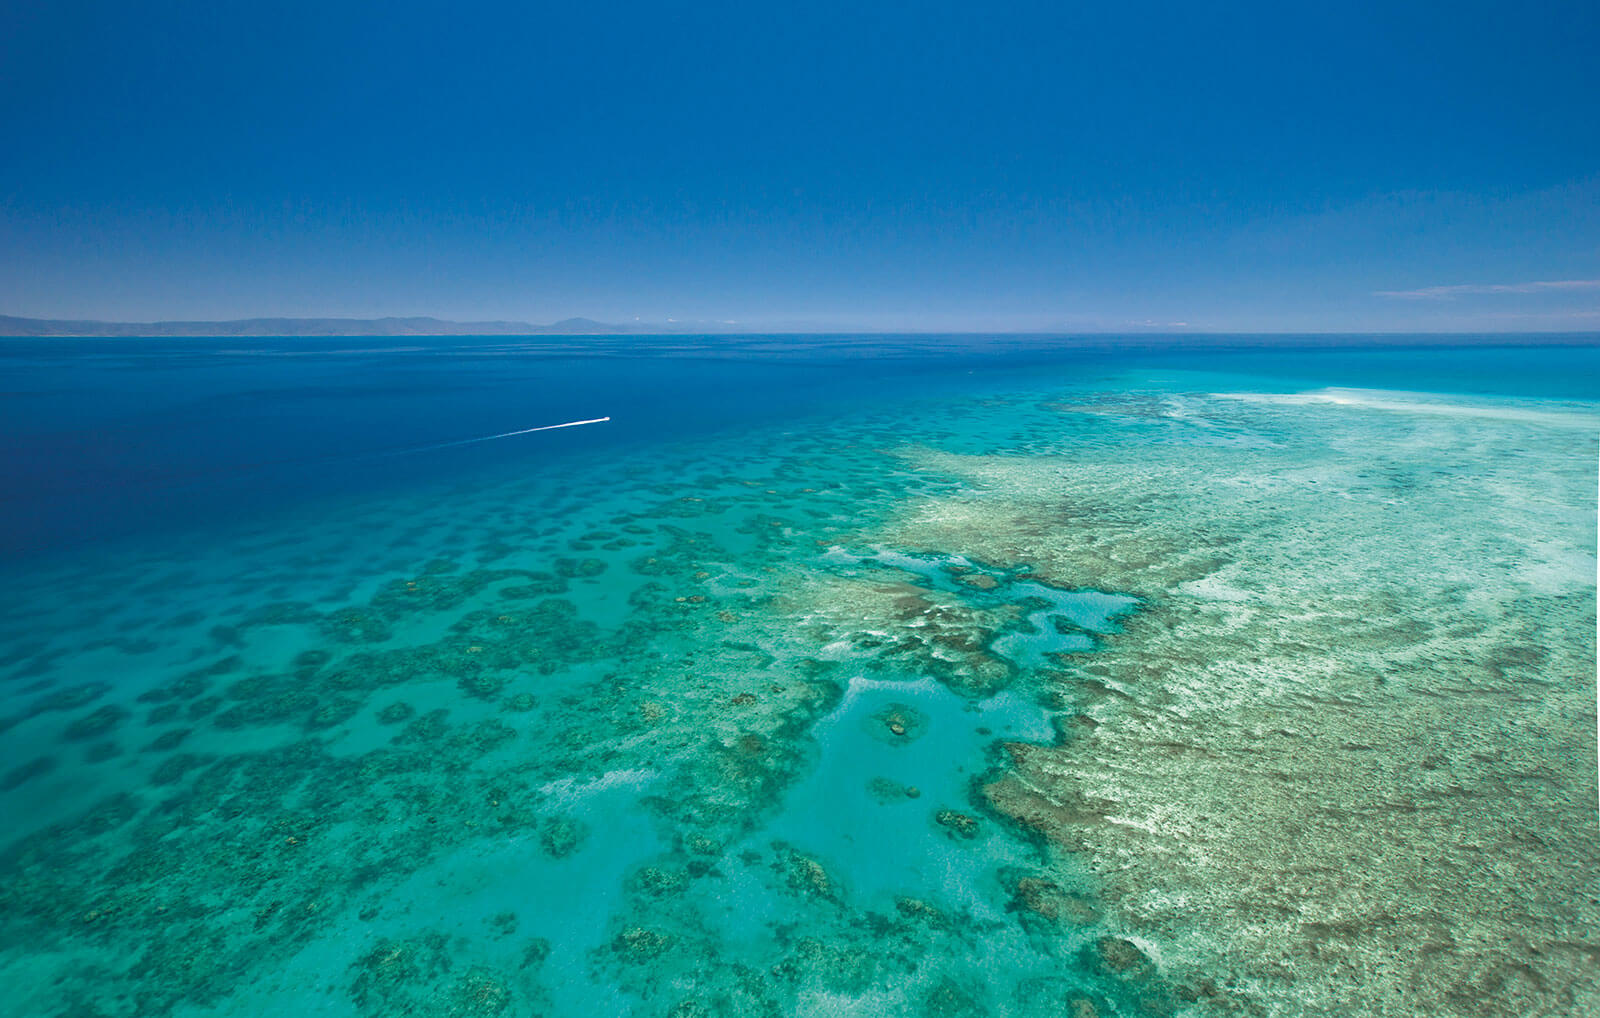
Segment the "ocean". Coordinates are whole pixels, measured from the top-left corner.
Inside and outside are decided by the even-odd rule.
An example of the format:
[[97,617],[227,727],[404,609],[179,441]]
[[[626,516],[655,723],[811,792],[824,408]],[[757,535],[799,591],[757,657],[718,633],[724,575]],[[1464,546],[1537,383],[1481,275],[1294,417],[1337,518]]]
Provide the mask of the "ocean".
[[762,1015],[1529,1014],[1600,1010],[1595,654],[1597,456],[1600,452],[1600,336],[1573,342],[1321,338],[1300,348],[1250,336],[1204,346],[1064,337],[673,337],[4,340],[0,352],[0,1009],[11,1015]]

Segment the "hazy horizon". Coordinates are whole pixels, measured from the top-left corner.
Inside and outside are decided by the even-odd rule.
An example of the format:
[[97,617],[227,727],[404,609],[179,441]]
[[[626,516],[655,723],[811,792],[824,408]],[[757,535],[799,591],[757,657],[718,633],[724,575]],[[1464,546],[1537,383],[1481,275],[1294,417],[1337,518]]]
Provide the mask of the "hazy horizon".
[[[1424,329],[1374,330],[1207,330],[1149,326],[1118,329],[978,328],[952,329],[812,327],[772,325],[760,328],[740,328],[737,322],[603,322],[582,315],[549,322],[528,322],[502,319],[458,320],[429,315],[364,317],[267,315],[228,319],[156,319],[148,321],[116,321],[101,319],[43,319],[0,314],[0,338],[207,338],[211,335],[198,329],[208,326],[249,326],[253,328],[217,333],[214,338],[246,336],[263,338],[397,336],[435,337],[598,336],[863,336],[1039,337],[1043,338],[1212,339],[1236,337],[1269,338],[1335,338],[1434,337],[1454,339],[1493,338],[1590,337],[1600,344],[1600,328],[1543,329],[1485,328],[1470,330]],[[266,331],[262,327],[281,323],[316,327],[281,333]],[[337,324],[368,327],[362,331],[332,331]],[[64,328],[75,326],[104,326],[116,332]],[[28,326],[58,327],[53,331],[26,331]],[[377,329],[392,323],[394,332]],[[429,332],[430,324],[441,327]]]

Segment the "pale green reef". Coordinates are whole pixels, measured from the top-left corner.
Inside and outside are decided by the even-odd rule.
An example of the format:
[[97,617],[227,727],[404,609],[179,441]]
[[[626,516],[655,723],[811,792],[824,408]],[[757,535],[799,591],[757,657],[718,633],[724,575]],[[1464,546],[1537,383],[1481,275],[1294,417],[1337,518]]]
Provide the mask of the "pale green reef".
[[768,427],[529,477],[513,473],[376,504],[361,500],[201,542],[52,567],[4,622],[6,844],[0,859],[0,1012],[42,1016],[986,1015],[1574,1015],[1600,1012],[1600,832],[1596,824],[1595,543],[1600,414],[1592,403],[1356,390],[1252,392],[1221,376],[1127,371]]

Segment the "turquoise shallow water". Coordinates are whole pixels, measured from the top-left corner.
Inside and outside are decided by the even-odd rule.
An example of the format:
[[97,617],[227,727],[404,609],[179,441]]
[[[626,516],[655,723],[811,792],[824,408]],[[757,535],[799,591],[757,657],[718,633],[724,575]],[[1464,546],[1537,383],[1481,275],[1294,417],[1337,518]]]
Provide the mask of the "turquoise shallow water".
[[[1027,497],[1100,457],[1190,460],[1195,490],[1224,482],[1206,463],[1426,435],[1349,431],[1318,416],[1331,406],[1401,404],[1407,419],[1530,426],[1563,469],[1590,474],[1600,360],[1594,348],[1143,357],[916,343],[869,350],[684,341],[586,351],[500,343],[287,342],[247,350],[156,340],[8,347],[6,485],[0,799],[7,821],[0,940],[0,999],[13,1014],[1019,1014],[1166,1013],[1207,1006],[1231,977],[1128,918],[1125,887],[1060,826],[1093,815],[1120,831],[1146,823],[1097,805],[1059,764],[1047,808],[992,791],[1016,765],[1108,725],[1090,707],[1101,696],[1133,702],[1124,725],[1165,761],[1178,751],[1162,725],[1193,707],[1141,705],[1117,655],[1182,616],[1170,593],[1202,574],[1137,579],[1198,547],[1152,551],[1153,525],[1102,550],[1101,536],[1155,512],[1177,527],[1213,520],[1131,488],[1074,487],[1046,506]],[[1322,473],[1335,498],[1417,499],[1418,476],[1375,462],[1372,475]],[[1592,504],[1552,514],[1540,541],[1592,558]],[[443,448],[436,444],[609,413],[612,423]],[[1043,471],[986,515],[961,514],[1020,465]],[[1218,563],[1249,527],[1207,538]],[[1085,567],[1069,575],[1059,549],[1081,539]],[[1229,992],[1274,999],[1239,977]],[[1313,388],[1312,402],[1269,402]]]

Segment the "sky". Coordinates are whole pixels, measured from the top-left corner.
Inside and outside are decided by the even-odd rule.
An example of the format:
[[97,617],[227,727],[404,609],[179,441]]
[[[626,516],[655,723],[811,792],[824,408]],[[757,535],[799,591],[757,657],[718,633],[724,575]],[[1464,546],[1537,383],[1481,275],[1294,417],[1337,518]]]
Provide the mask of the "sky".
[[424,4],[0,1],[0,315],[124,320],[411,315],[546,322],[570,316],[756,330],[1059,331],[1600,331],[1600,3],[1580,2],[1185,3],[624,3]]

